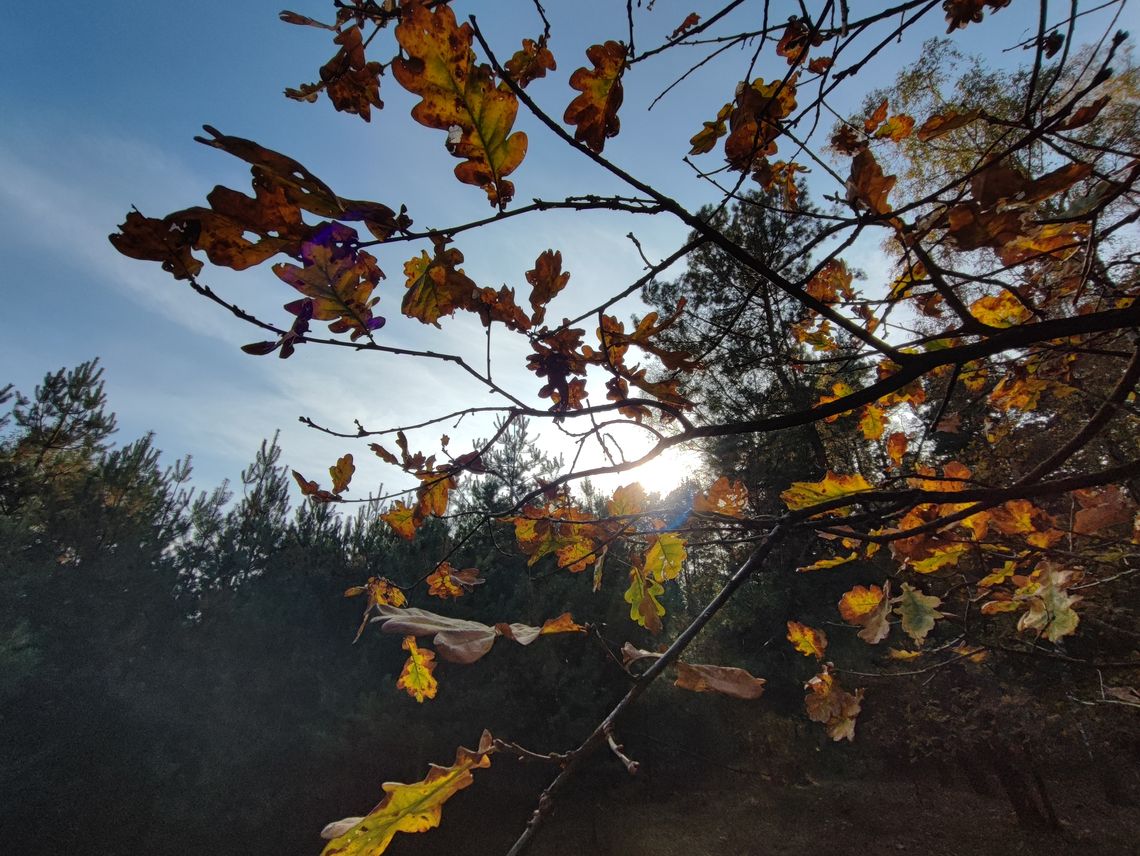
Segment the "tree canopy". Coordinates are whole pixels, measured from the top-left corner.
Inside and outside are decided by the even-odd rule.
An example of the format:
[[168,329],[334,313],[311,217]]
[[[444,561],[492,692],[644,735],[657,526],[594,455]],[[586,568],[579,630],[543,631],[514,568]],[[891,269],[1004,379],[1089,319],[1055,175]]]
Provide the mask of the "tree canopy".
[[[346,440],[346,452],[318,479],[293,471],[300,492],[316,504],[349,503],[358,455],[373,455],[405,476],[412,488],[364,499],[401,539],[442,538],[418,580],[366,573],[349,592],[366,602],[364,632],[395,634],[407,659],[396,686],[421,704],[438,703],[454,670],[505,648],[601,644],[622,667],[629,689],[568,754],[519,745],[488,733],[416,784],[390,784],[372,812],[329,824],[325,854],[381,854],[397,832],[422,832],[439,824],[443,804],[501,752],[560,767],[510,854],[526,849],[566,782],[596,749],[637,770],[617,739],[625,714],[665,672],[684,690],[720,693],[752,704],[776,675],[756,676],[739,662],[697,663],[690,647],[728,603],[771,586],[751,620],[793,657],[787,672],[805,714],[835,742],[855,740],[869,679],[1030,660],[1065,665],[1066,695],[1089,702],[1128,701],[1124,680],[1137,669],[1131,607],[1140,534],[1136,389],[1140,368],[1136,235],[1137,89],[1126,34],[1109,29],[1084,47],[1077,38],[1090,5],[982,0],[854,4],[832,0],[788,6],[735,0],[665,23],[652,4],[620,4],[584,54],[555,56],[549,46],[558,16],[521,2],[534,36],[508,46],[449,1],[335,2],[326,21],[284,11],[281,20],[332,38],[333,57],[288,97],[371,119],[382,111],[381,85],[402,87],[414,100],[407,132],[438,141],[454,159],[455,194],[485,194],[489,216],[447,226],[448,204],[427,199],[365,201],[356,187],[336,191],[289,155],[209,126],[199,141],[249,164],[253,194],[218,185],[200,205],[155,218],[133,210],[110,240],[123,254],[151,262],[260,331],[245,353],[297,359],[304,345],[460,367],[472,384],[469,401],[441,403],[439,418],[385,429],[309,424]],[[672,218],[690,235],[633,281],[612,282],[600,303],[577,303],[570,248],[534,247],[534,263],[497,288],[467,276],[462,247],[490,230],[509,230],[526,244],[528,221],[548,210]],[[681,50],[712,99],[675,122],[687,169],[708,195],[705,207],[686,207],[677,191],[606,155],[607,143],[640,120],[623,102],[623,85]],[[516,578],[522,589],[542,567],[567,576],[564,605],[483,622],[461,614],[493,567],[457,568],[457,555],[476,538],[513,542],[532,570]],[[921,41],[934,23],[966,36],[1020,16],[1034,20],[1019,69],[968,61],[954,84],[942,78],[959,50],[937,42],[889,88],[869,95],[863,77],[900,42]],[[587,478],[630,473],[681,444],[704,444],[712,469],[702,481],[663,498],[633,480],[603,496],[573,490]],[[256,317],[206,283],[206,263],[242,271],[272,261],[286,310],[278,319]],[[521,466],[508,450],[523,419],[544,420],[601,456],[598,465]],[[457,314],[478,320],[489,342],[485,366],[448,350],[391,344],[398,324],[445,328]],[[584,165],[582,193],[525,202],[525,161],[550,146],[568,150]],[[464,415],[497,414],[493,436],[462,450],[435,434]],[[527,391],[490,358],[492,334],[530,373]],[[270,546],[248,531],[248,574]],[[686,576],[697,566],[710,593],[700,604]],[[403,284],[385,285],[381,266],[402,268]],[[514,127],[525,110],[542,136]],[[538,477],[520,489],[511,474],[527,470]],[[852,259],[873,257],[877,267],[862,272]]]

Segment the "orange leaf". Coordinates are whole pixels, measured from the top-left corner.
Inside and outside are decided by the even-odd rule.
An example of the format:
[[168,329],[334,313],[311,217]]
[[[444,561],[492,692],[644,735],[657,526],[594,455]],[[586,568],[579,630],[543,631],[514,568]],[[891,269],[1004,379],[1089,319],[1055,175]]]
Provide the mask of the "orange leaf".
[[339,459],[335,465],[329,468],[330,475],[332,479],[332,491],[337,494],[347,491],[349,485],[352,477],[355,471],[355,467],[353,463],[353,456],[350,454],[346,454]]
[[592,70],[583,67],[576,70],[570,78],[570,86],[580,92],[567,108],[564,115],[565,123],[577,126],[573,137],[595,152],[602,153],[606,138],[616,136],[620,128],[617,112],[624,100],[621,78],[626,66],[626,47],[619,42],[611,40],[601,44],[596,44],[587,49],[587,58],[594,66]]
[[868,118],[864,122],[864,131],[869,134],[875,131],[878,126],[886,119],[888,111],[888,103],[887,99],[883,99],[883,101],[879,104]]
[[908,444],[908,439],[906,434],[902,432],[894,432],[888,437],[887,446],[887,452],[890,459],[895,466],[901,466],[903,458],[907,450]]
[[421,521],[417,519],[414,508],[407,506],[403,500],[397,500],[388,511],[379,515],[381,519],[388,523],[395,532],[402,537],[409,540],[414,538],[416,529]]
[[743,517],[748,501],[748,491],[743,483],[734,481],[730,482],[727,477],[721,475],[708,490],[697,495],[693,502],[693,511],[699,513],[709,513],[738,518]]
[[814,656],[818,659],[822,659],[827,646],[827,639],[824,632],[795,621],[787,621],[787,640],[792,643],[795,650],[806,656]]
[[884,590],[875,584],[868,588],[861,585],[857,585],[843,595],[839,602],[839,611],[844,620],[851,624],[862,625],[882,601],[884,597]]
[[586,632],[586,628],[576,623],[569,612],[567,612],[555,618],[546,620],[540,629],[540,635],[574,632]]
[[811,679],[804,687],[809,691],[805,699],[805,708],[810,719],[825,725],[828,735],[835,741],[846,739],[853,742],[855,721],[861,709],[861,702],[864,691],[860,688],[852,694],[843,689],[834,678],[830,664],[825,664],[821,673]]

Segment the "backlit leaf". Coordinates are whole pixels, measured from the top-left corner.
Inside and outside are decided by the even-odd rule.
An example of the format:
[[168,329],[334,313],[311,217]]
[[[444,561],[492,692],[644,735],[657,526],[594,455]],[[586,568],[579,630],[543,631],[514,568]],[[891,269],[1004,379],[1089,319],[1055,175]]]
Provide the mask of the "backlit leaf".
[[827,646],[827,638],[824,632],[795,621],[787,621],[787,638],[792,644],[796,651],[806,656],[814,656],[818,659],[822,659]]
[[829,472],[824,479],[818,482],[795,482],[787,489],[781,493],[781,498],[791,510],[805,509],[832,499],[848,496],[873,489],[871,485],[859,474],[839,475]]
[[697,494],[693,502],[693,511],[699,513],[712,513],[737,518],[742,517],[747,507],[748,497],[747,489],[743,483],[729,480],[726,476],[720,476],[708,490]]
[[544,319],[546,307],[550,300],[565,287],[570,277],[570,272],[562,272],[562,257],[560,252],[548,249],[539,255],[532,270],[526,272],[525,277],[531,288],[529,300],[533,309],[532,320],[534,325],[541,324]]
[[397,832],[423,832],[437,827],[440,822],[442,805],[456,793],[472,783],[472,770],[490,766],[489,756],[494,750],[491,735],[484,730],[477,751],[461,748],[457,751],[454,764],[448,767],[433,765],[425,780],[411,784],[383,783],[384,799],[363,818],[351,818],[326,826],[321,837],[332,838],[322,852],[322,856],[379,856],[385,851]]
[[412,110],[412,118],[426,126],[448,132],[447,145],[449,152],[463,161],[453,170],[460,182],[482,187],[492,205],[501,208],[514,196],[514,184],[505,178],[519,166],[527,152],[527,137],[522,131],[511,133],[518,106],[517,99],[504,82],[496,86],[490,66],[476,63],[471,47],[473,36],[470,24],[458,25],[453,10],[447,5],[437,5],[431,10],[416,2],[405,7],[394,35],[407,56],[394,59],[391,66],[394,78],[406,89],[422,98]]
[[645,573],[660,583],[677,577],[687,556],[685,539],[676,533],[664,533],[656,537],[645,555],[644,564]]
[[420,703],[427,699],[433,698],[437,695],[438,684],[433,674],[435,665],[435,652],[417,647],[414,636],[406,636],[402,644],[403,649],[409,652],[409,656],[397,681],[397,688],[402,689]]
[[884,599],[884,590],[877,585],[873,585],[869,588],[857,585],[842,596],[839,602],[839,611],[844,620],[851,624],[862,625]]
[[351,454],[345,454],[329,470],[332,481],[332,492],[339,494],[345,492],[348,488],[352,477],[355,471],[355,467],[353,463],[353,458]]
[[664,587],[656,580],[646,575],[636,567],[630,570],[630,585],[622,598],[630,605],[630,618],[654,634],[659,633],[662,628],[661,617],[665,615],[665,607],[657,600],[664,592]]
[[507,73],[520,87],[525,88],[535,80],[546,76],[547,71],[556,70],[556,65],[553,55],[547,47],[544,39],[536,40],[526,38],[522,39],[522,47],[505,63],[504,67]]
[[620,125],[617,113],[624,99],[621,78],[626,66],[626,47],[619,42],[613,40],[591,46],[586,52],[587,58],[593,65],[593,69],[579,68],[570,76],[570,86],[580,92],[567,108],[564,115],[564,122],[576,126],[574,137],[595,152],[602,152],[606,139],[619,133]]
[[381,519],[388,523],[395,532],[405,539],[411,540],[414,536],[418,523],[415,518],[415,507],[410,507],[402,500],[397,500],[386,512],[379,515]]

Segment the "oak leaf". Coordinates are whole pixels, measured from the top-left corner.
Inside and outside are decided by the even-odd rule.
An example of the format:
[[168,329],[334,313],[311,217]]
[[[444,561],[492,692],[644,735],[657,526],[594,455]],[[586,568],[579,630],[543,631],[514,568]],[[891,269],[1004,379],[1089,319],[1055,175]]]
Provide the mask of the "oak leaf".
[[805,708],[810,719],[825,725],[828,735],[835,741],[844,740],[853,741],[856,718],[860,712],[864,690],[858,689],[853,693],[846,692],[834,678],[832,665],[824,664],[822,671],[805,684],[805,689],[809,691],[805,699]]
[[458,571],[445,561],[431,574],[425,580],[429,587],[428,593],[441,599],[456,598],[461,597],[477,585],[484,584],[484,580],[478,576],[479,572],[476,568],[469,568]]
[[838,605],[839,611],[844,620],[851,624],[861,626],[876,609],[885,597],[884,590],[875,584],[870,587],[857,585],[842,595]]
[[928,634],[933,628],[937,619],[943,616],[936,608],[942,603],[940,598],[925,594],[906,583],[902,583],[900,595],[894,599],[895,608],[894,612],[900,616],[902,629],[912,638],[917,645],[922,645]]
[[630,606],[630,618],[655,635],[662,630],[661,617],[665,615],[665,608],[658,599],[665,592],[662,584],[635,567],[630,570],[630,586],[622,597]]
[[[900,468],[908,447],[908,438],[906,434],[902,432],[894,432],[888,437],[887,444],[887,450],[888,456],[893,465]],[[946,430],[940,428],[936,430]]]
[[593,69],[579,68],[572,75],[569,82],[571,87],[581,92],[568,106],[563,117],[566,124],[576,125],[574,138],[598,154],[603,151],[606,139],[617,135],[620,129],[620,121],[617,114],[623,100],[621,77],[626,67],[626,47],[619,42],[611,40],[601,44],[597,44],[587,48],[586,57],[593,65]]
[[1076,574],[1072,571],[1046,566],[1033,592],[1019,597],[1028,603],[1028,609],[1019,620],[1017,627],[1018,631],[1035,630],[1051,642],[1055,643],[1063,637],[1075,633],[1080,619],[1072,607],[1081,600],[1080,596],[1069,595],[1066,589],[1076,581]]
[[505,178],[518,167],[526,155],[527,138],[524,132],[511,132],[518,109],[517,99],[505,82],[495,85],[492,70],[485,64],[477,64],[472,50],[473,32],[469,22],[459,26],[451,6],[438,5],[430,11],[418,2],[404,7],[394,36],[407,56],[394,59],[391,66],[394,77],[404,88],[422,98],[412,110],[412,117],[421,124],[448,132],[448,150],[463,161],[453,171],[461,182],[483,188],[493,206],[503,208],[514,196],[514,184]]
[[547,71],[556,71],[556,63],[552,54],[546,45],[546,41],[543,37],[536,41],[525,37],[522,41],[522,47],[505,63],[504,67],[507,73],[520,87],[525,88],[533,81],[546,76]]
[[419,703],[437,696],[438,684],[433,674],[435,667],[435,653],[418,647],[413,636],[406,636],[402,644],[403,649],[409,652],[409,656],[397,681],[397,688],[404,690]]
[[454,248],[447,248],[442,241],[437,241],[434,255],[429,257],[426,251],[421,251],[420,256],[409,260],[404,267],[407,291],[402,302],[401,309],[404,315],[438,327],[440,317],[451,315],[458,309],[473,309],[477,304],[479,289],[458,265],[464,261],[463,253]]
[[676,39],[690,29],[698,25],[700,21],[700,15],[694,12],[690,12],[685,18],[678,27],[673,30],[669,37],[670,41]]
[[570,273],[562,271],[562,252],[549,249],[539,255],[532,270],[526,272],[525,277],[531,288],[529,300],[533,310],[531,322],[535,325],[541,324],[545,316],[545,309],[550,300],[565,287],[570,277]]
[[806,656],[814,656],[818,659],[822,659],[827,646],[827,635],[822,631],[795,621],[787,621],[787,638],[792,644],[796,651]]
[[921,141],[926,142],[937,138],[973,122],[978,118],[979,114],[975,111],[960,113],[949,111],[943,114],[936,114],[928,118],[919,129],[915,132],[915,136]]
[[866,206],[873,213],[883,215],[892,210],[886,198],[897,181],[896,176],[885,176],[881,168],[870,149],[864,148],[853,159],[850,177],[847,183],[847,197],[853,203],[858,202]]
[[397,832],[422,832],[438,827],[441,817],[442,805],[459,791],[472,784],[472,770],[490,766],[489,755],[494,751],[492,738],[489,732],[484,731],[477,750],[473,751],[461,747],[457,751],[454,764],[449,767],[432,765],[427,777],[418,783],[406,784],[389,782],[382,785],[386,797],[363,818],[349,818],[326,826],[321,836],[330,840],[322,852],[322,856],[380,856],[388,847]]
[[332,491],[337,494],[345,492],[348,488],[355,470],[352,454],[348,453],[341,457],[329,470],[332,481]]
[[780,494],[781,498],[790,510],[801,510],[827,501],[852,495],[873,489],[871,485],[860,474],[840,475],[828,471],[824,479],[818,482],[795,482],[787,489]]
[[379,515],[397,534],[408,540],[413,539],[418,525],[415,508],[407,505],[403,500],[396,500],[389,510]]
[[644,558],[644,570],[646,574],[659,582],[675,579],[680,572],[683,563],[687,557],[686,542],[684,538],[674,533],[664,533],[655,537]]
[[746,487],[742,482],[730,481],[726,476],[720,476],[708,490],[697,494],[693,502],[693,511],[697,513],[706,513],[717,514],[737,518],[742,517],[746,509],[748,501],[748,492]]
[[766,681],[762,678],[757,678],[742,668],[699,664],[689,664],[679,660],[676,664],[677,676],[674,685],[679,688],[695,692],[714,692],[731,697],[751,700],[759,697],[763,692]]

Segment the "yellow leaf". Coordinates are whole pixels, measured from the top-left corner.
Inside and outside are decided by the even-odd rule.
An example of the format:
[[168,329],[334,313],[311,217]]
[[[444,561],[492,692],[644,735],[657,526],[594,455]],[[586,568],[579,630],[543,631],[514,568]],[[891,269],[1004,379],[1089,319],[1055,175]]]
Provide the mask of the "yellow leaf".
[[825,478],[818,482],[795,482],[786,490],[781,493],[781,498],[792,511],[811,507],[829,500],[847,496],[872,489],[871,485],[859,474],[847,475],[839,475],[829,472]]
[[654,579],[648,578],[635,567],[630,571],[630,585],[624,595],[624,599],[630,606],[630,618],[656,635],[662,629],[661,618],[666,612],[665,607],[656,599],[664,593],[664,587]]
[[869,588],[858,585],[843,594],[838,605],[839,611],[844,620],[851,624],[862,625],[865,621],[875,610],[884,598],[884,591],[878,585],[873,585]]
[[868,440],[879,440],[883,434],[885,427],[885,420],[883,410],[878,406],[871,404],[862,408],[862,415],[859,424],[864,436]]
[[923,559],[911,561],[909,566],[916,572],[922,574],[932,573],[944,567],[955,566],[969,549],[969,544],[963,543],[951,543],[932,551],[931,555]]
[[448,5],[438,5],[431,11],[417,3],[403,8],[394,36],[408,57],[398,56],[391,64],[393,75],[404,88],[422,98],[412,110],[413,119],[426,126],[446,131],[448,135],[448,150],[463,161],[453,171],[461,182],[481,187],[494,207],[503,207],[514,195],[514,184],[505,178],[518,167],[527,152],[527,137],[522,131],[511,133],[518,106],[516,97],[505,83],[495,85],[490,66],[476,63],[472,48],[473,30],[467,22],[458,27],[454,11]]
[[394,531],[402,537],[409,540],[414,538],[416,529],[420,521],[416,519],[415,509],[409,506],[402,500],[397,500],[388,511],[380,515],[381,519],[388,523]]
[[540,635],[573,632],[585,632],[585,628],[575,623],[570,613],[567,612],[555,618],[546,620],[540,630]]
[[476,751],[459,748],[452,767],[433,766],[424,780],[412,784],[384,783],[385,798],[364,818],[353,818],[327,825],[321,836],[330,839],[321,856],[379,856],[385,851],[397,832],[422,832],[439,826],[442,805],[453,795],[472,784],[472,770],[491,766],[489,756],[494,750],[492,736],[485,731]]
[[806,656],[814,656],[818,659],[822,659],[827,646],[827,639],[824,632],[795,621],[787,621],[787,640],[792,643],[795,650]]
[[645,555],[644,568],[646,574],[659,582],[676,578],[687,555],[685,539],[674,533],[666,533],[657,536]]
[[810,572],[839,566],[853,561],[859,558],[859,552],[855,551],[846,556],[841,556],[821,559],[807,566],[797,568],[797,572]]
[[924,652],[893,648],[888,648],[888,657],[893,660],[897,660],[906,661],[915,659],[921,656]]
[[420,649],[416,644],[414,636],[406,636],[402,645],[403,649],[409,652],[409,656],[397,681],[397,688],[403,689],[419,703],[436,696],[438,685],[433,675],[435,664],[435,653],[427,649]]
[[1012,292],[1003,289],[999,295],[994,296],[988,295],[975,300],[969,307],[971,314],[985,325],[998,328],[1006,328],[1023,323],[1031,318],[1031,313],[1016,297]]
[[910,136],[914,125],[914,120],[911,116],[904,114],[898,114],[889,119],[875,131],[874,137],[878,139],[886,138],[894,142],[899,142]]

